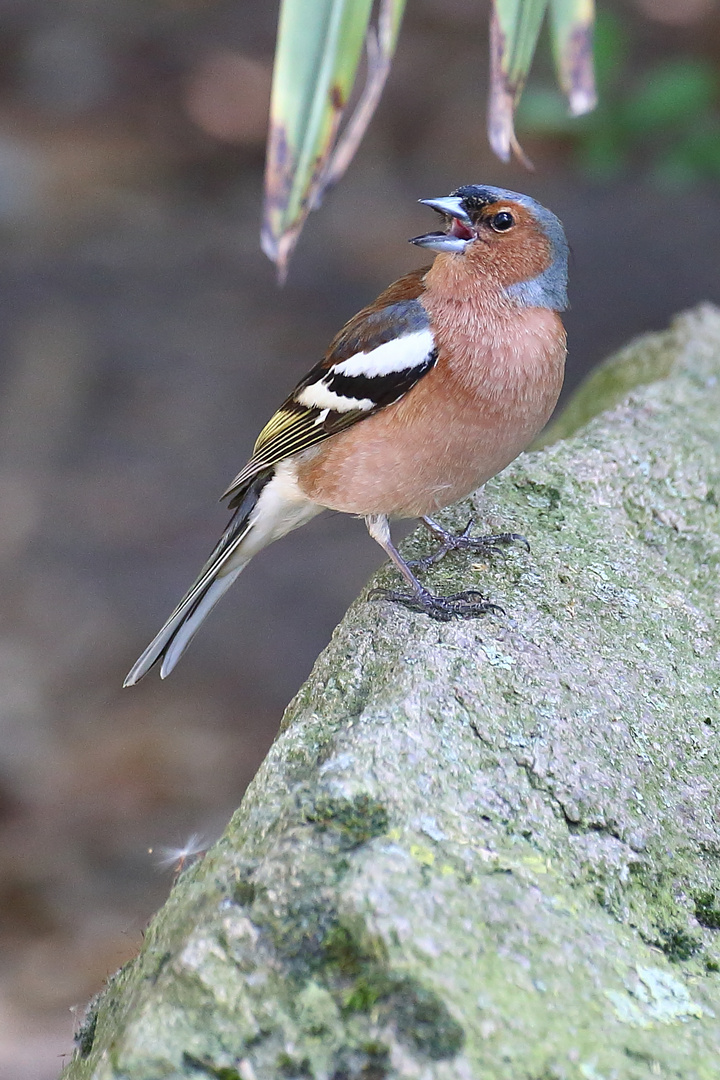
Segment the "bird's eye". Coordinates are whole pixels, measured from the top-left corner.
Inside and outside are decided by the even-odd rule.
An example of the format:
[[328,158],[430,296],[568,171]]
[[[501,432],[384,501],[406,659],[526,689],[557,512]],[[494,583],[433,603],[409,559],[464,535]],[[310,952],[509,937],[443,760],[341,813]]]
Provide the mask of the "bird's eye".
[[515,220],[512,214],[507,211],[501,211],[494,215],[490,220],[490,224],[493,229],[498,232],[505,232],[514,226]]

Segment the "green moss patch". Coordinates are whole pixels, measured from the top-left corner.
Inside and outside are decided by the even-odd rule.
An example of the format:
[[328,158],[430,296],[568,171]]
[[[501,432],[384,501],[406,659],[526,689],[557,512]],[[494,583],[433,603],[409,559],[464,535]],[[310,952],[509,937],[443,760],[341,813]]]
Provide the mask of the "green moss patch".
[[720,901],[716,893],[709,891],[703,891],[696,896],[695,901],[695,916],[698,922],[704,927],[711,930],[720,930]]
[[350,850],[386,833],[389,825],[389,819],[386,807],[368,794],[360,794],[351,799],[340,799],[322,795],[305,812],[306,819],[323,830],[331,830],[336,836],[343,849]]

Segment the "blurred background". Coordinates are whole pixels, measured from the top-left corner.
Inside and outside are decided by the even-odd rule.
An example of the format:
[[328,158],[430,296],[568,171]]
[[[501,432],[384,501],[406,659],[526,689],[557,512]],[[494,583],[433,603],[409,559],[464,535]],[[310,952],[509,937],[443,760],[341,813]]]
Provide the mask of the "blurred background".
[[169,892],[179,849],[194,836],[200,848],[220,834],[274,736],[284,707],[381,556],[359,522],[327,514],[260,556],[207,625],[171,679],[161,684],[154,673],[133,690],[120,690],[126,671],[189,584],[227,519],[216,498],[247,457],[259,428],[343,322],[389,282],[424,259],[406,240],[434,225],[416,199],[442,195],[461,183],[488,182],[530,192],[563,218],[572,247],[568,387],[633,334],[665,326],[673,312],[706,298],[720,302],[720,4],[715,0],[602,0],[597,42],[601,108],[586,119],[568,121],[554,89],[548,46],[542,43],[518,124],[521,141],[537,167],[533,175],[492,158],[484,136],[488,5],[477,0],[413,0],[408,7],[395,64],[380,109],[345,179],[306,227],[282,292],[258,246],[264,148],[277,4],[261,0],[0,0],[0,938],[0,1080],[51,1080],[70,1052],[74,1017],[107,976],[138,949],[145,922]]

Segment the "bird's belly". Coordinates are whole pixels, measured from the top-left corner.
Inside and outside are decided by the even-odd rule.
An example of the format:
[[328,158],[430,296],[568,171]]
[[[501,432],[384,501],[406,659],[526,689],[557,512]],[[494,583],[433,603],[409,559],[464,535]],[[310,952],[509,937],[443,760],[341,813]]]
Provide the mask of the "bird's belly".
[[525,378],[520,388],[503,387],[503,392],[478,394],[469,390],[439,393],[430,374],[411,394],[311,451],[298,464],[298,482],[302,492],[314,501],[329,508],[359,515],[382,514],[392,517],[411,517],[429,515],[470,493],[509,464],[530,443],[546,423],[556,402],[562,379],[562,368],[555,379],[544,378],[531,387]]

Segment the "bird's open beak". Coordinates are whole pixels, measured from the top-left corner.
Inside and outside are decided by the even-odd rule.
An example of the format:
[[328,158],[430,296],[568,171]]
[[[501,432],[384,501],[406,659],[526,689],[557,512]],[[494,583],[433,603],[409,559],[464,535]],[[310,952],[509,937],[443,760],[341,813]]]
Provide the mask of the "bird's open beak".
[[419,201],[446,216],[450,222],[450,229],[446,232],[432,232],[411,239],[410,242],[418,246],[441,252],[460,253],[475,238],[471,221],[461,204],[461,200],[453,195],[444,198],[432,199],[423,199]]

